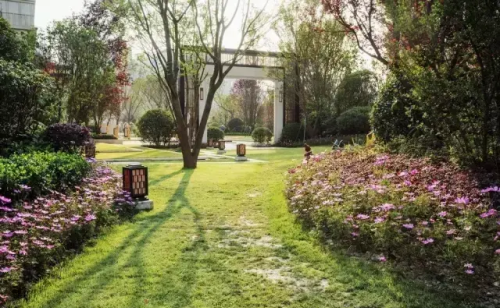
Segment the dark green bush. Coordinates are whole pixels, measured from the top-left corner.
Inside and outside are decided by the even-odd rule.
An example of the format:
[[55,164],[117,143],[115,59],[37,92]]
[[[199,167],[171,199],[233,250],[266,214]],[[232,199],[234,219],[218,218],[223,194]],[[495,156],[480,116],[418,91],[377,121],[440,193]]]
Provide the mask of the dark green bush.
[[145,141],[155,145],[156,146],[165,145],[169,144],[175,130],[175,124],[172,116],[164,110],[158,109],[154,110],[150,110],[144,114],[141,118],[138,123],[138,128],[141,138]]
[[89,129],[81,126],[77,124],[71,123],[64,124],[58,123],[59,124],[54,124],[48,127],[45,132],[45,138],[56,151],[62,151],[72,153],[78,153],[82,147],[90,143],[91,141],[91,137]]
[[407,93],[407,90],[400,81],[394,78],[390,78],[382,88],[372,110],[371,117],[371,124],[376,135],[382,140],[387,142],[399,136],[408,136],[411,130],[410,126],[411,120],[406,111],[407,108],[411,107],[412,102]]
[[92,136],[92,138],[97,140],[101,139],[102,140],[108,140],[117,139],[114,135],[108,134],[97,134],[93,133]]
[[90,170],[90,165],[79,155],[60,152],[56,153],[50,152],[33,152],[18,155],[14,155],[8,158],[0,159],[0,194],[12,197],[11,193],[20,188],[20,185],[27,185],[30,189],[32,196],[37,196],[48,192],[51,190],[64,191],[80,183]]
[[273,134],[268,128],[264,127],[258,127],[260,128],[256,128],[252,133],[252,137],[254,141],[261,144],[264,143],[270,143],[272,139],[273,135]]
[[208,139],[219,140],[223,140],[225,135],[224,134],[224,133],[220,128],[216,127],[210,127],[207,132],[208,138]]
[[229,131],[240,132],[242,131],[244,127],[244,123],[241,119],[237,118],[236,118],[229,120],[227,127]]
[[371,131],[371,127],[370,129],[369,115],[371,108],[369,107],[354,107],[341,114],[337,119],[337,129],[340,134],[365,134]]
[[282,135],[280,139],[280,143],[287,143],[299,141],[304,139],[304,130],[301,124],[299,123],[289,123],[284,126],[282,131]]

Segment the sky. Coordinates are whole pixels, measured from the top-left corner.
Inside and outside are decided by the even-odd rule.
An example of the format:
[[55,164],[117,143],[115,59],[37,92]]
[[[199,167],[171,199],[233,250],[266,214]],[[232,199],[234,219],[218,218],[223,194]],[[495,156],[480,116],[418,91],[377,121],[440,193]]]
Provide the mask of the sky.
[[[74,13],[78,13],[82,11],[84,3],[84,0],[36,0],[35,19],[35,26],[39,29],[45,29],[54,21],[58,21],[70,16]],[[278,38],[272,31],[268,31],[266,38],[259,46],[259,49],[276,51]],[[252,0],[251,3],[256,7],[263,7],[267,4],[265,11],[268,13],[277,11],[277,7],[282,0]],[[226,37],[228,39],[223,43],[228,48],[235,48],[237,45],[237,36],[238,30],[236,27],[232,27]],[[240,25],[242,17],[239,14],[233,24]],[[229,3],[235,3],[235,1]]]
[[35,17],[35,26],[39,29],[44,29],[51,24],[51,22],[69,17],[74,13],[80,12],[83,8],[84,0],[36,0]]

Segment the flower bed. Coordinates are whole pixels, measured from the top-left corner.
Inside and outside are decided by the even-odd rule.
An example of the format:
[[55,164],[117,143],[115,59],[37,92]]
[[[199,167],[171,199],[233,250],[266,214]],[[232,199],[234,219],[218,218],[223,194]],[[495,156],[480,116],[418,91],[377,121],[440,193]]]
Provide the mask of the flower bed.
[[[54,191],[49,195],[25,201],[16,202],[4,196],[0,196],[0,232],[2,239],[0,246],[0,304],[5,302],[10,298],[20,297],[24,294],[29,283],[38,279],[51,267],[59,262],[66,256],[79,250],[86,241],[94,236],[104,227],[117,222],[121,214],[130,213],[133,209],[130,197],[121,188],[120,176],[107,167],[94,164],[89,176],[83,180],[80,186],[76,186],[74,191],[68,194],[64,194]],[[20,185],[16,191],[18,201],[30,195],[30,186]]]
[[323,239],[368,255],[381,262],[392,260],[413,270],[428,272],[440,280],[452,280],[456,283],[468,285],[497,282],[500,265],[500,220],[491,200],[500,190],[497,186],[481,190],[473,174],[461,170],[450,163],[432,164],[426,159],[414,159],[401,155],[378,154],[365,151],[338,151],[319,155],[289,171],[286,193],[291,211],[310,227],[316,229]]

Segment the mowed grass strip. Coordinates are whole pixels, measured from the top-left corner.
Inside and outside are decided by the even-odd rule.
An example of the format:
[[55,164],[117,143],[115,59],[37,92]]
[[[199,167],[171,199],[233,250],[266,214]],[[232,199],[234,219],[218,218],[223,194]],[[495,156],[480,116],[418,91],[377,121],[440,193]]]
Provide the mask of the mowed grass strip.
[[[139,213],[133,221],[114,228],[98,239],[80,255],[55,269],[52,274],[34,287],[27,300],[16,303],[18,307],[59,307],[63,308],[90,307],[324,307],[476,307],[459,296],[436,291],[418,282],[399,278],[385,266],[325,250],[312,236],[299,225],[288,211],[283,194],[283,177],[288,168],[302,161],[302,148],[259,151],[259,158],[273,163],[229,164],[200,164],[197,170],[181,170],[181,164],[148,164],[150,177],[150,197],[155,203],[154,211]],[[313,148],[317,153],[327,147]]]

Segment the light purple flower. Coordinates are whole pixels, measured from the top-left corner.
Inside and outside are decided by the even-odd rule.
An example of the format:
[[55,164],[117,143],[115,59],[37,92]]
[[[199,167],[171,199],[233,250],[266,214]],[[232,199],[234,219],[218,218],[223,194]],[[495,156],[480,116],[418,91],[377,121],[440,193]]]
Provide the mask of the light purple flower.
[[378,259],[380,262],[386,262],[387,261],[386,257],[382,255],[383,256],[379,256]]
[[500,190],[500,188],[497,186],[493,186],[495,187],[489,187],[481,190],[481,193],[494,192],[499,192]]
[[414,228],[414,225],[410,223],[406,224],[401,225],[405,228],[410,230]]
[[11,203],[11,199],[8,198],[0,195],[0,203],[7,204]]
[[469,269],[465,271],[465,273],[470,275],[474,274],[474,270]]
[[459,197],[461,198],[456,198],[455,201],[455,203],[464,204],[468,204],[470,200],[469,199],[468,197]]
[[5,273],[11,272],[12,271],[12,267],[2,267],[4,268],[0,268],[0,272]]
[[366,220],[370,218],[370,216],[363,214],[359,214],[355,217],[358,219],[362,220]]
[[447,216],[447,212],[446,211],[442,211],[438,213],[438,216],[442,217],[446,217]]
[[495,216],[497,213],[498,212],[494,209],[490,209],[489,211],[481,214],[480,217],[483,218],[487,218],[491,216]]
[[433,238],[428,238],[422,241],[422,242],[424,245],[431,244],[435,241],[434,240]]
[[376,217],[374,221],[375,224],[381,223],[385,221],[385,218],[383,217]]
[[85,221],[89,222],[95,220],[96,218],[96,216],[92,214],[88,214],[87,216],[86,214]]
[[496,254],[500,255],[500,249],[498,249],[495,251],[495,255]]

